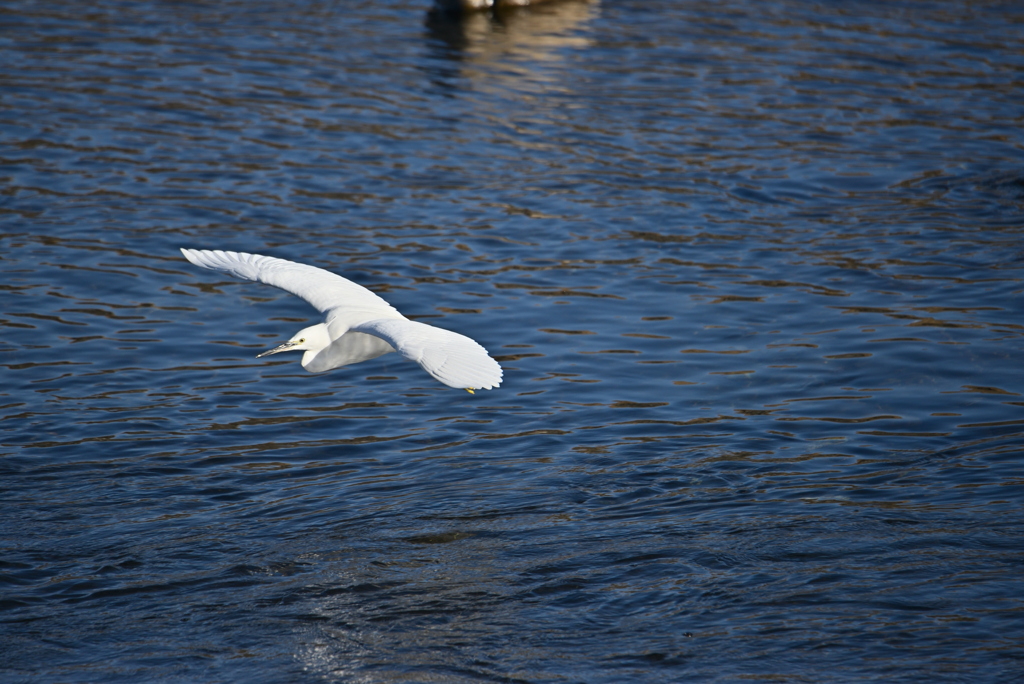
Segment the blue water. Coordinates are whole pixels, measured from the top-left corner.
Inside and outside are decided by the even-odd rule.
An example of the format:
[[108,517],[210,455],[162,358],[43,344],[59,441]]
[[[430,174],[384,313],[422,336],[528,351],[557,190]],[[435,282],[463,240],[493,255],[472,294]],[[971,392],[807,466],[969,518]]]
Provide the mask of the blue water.
[[[565,2],[459,20],[429,15],[425,2],[26,2],[0,2],[0,672],[3,682],[198,681],[468,682],[1019,681],[1024,669],[1024,12],[1013,3]],[[395,354],[320,376],[304,373],[295,354],[253,358],[320,318],[310,306],[280,290],[192,267],[177,251],[182,246],[265,253],[330,269],[378,292],[407,316],[474,337],[503,364],[502,388],[473,394],[447,388]]]

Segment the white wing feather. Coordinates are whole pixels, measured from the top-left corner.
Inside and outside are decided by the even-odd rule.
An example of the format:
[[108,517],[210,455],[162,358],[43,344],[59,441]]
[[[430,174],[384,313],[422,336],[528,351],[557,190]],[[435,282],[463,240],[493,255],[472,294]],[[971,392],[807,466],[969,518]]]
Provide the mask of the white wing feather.
[[319,268],[272,257],[251,254],[217,250],[198,250],[181,248],[182,253],[191,263],[207,269],[225,272],[239,278],[265,283],[280,288],[305,300],[323,314],[335,308],[356,309],[374,314],[373,318],[400,314],[382,298],[369,290],[338,275]]
[[385,318],[365,322],[353,327],[352,330],[377,336],[387,342],[403,356],[417,363],[437,380],[451,387],[473,389],[483,388],[490,389],[500,385],[503,373],[499,364],[491,358],[483,347],[469,337],[433,326],[404,319]]

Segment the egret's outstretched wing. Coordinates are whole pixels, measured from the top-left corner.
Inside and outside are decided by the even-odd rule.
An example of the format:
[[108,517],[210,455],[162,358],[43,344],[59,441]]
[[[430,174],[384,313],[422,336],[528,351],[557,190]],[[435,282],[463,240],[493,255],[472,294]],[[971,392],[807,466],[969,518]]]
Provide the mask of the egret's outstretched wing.
[[502,378],[502,369],[483,347],[469,337],[436,327],[404,319],[385,318],[363,322],[350,329],[376,336],[386,341],[403,356],[417,363],[436,379],[452,388],[491,389],[500,385]]
[[181,248],[182,253],[189,261],[200,267],[228,273],[239,278],[260,282],[275,286],[304,299],[322,313],[340,307],[375,312],[377,316],[400,315],[392,306],[373,292],[334,273],[315,267],[272,257],[251,254],[217,250],[198,250]]

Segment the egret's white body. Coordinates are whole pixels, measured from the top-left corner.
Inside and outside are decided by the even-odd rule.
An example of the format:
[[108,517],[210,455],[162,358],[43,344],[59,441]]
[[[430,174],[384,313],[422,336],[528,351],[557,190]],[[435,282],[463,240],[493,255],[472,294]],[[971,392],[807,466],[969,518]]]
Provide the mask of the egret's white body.
[[304,350],[301,365],[309,372],[318,373],[367,360],[394,351],[417,363],[433,377],[448,386],[468,390],[499,387],[502,379],[501,367],[478,342],[457,333],[407,319],[383,299],[369,290],[338,275],[319,268],[272,257],[218,250],[198,250],[181,248],[182,253],[191,263],[204,268],[225,272],[240,278],[270,284],[303,298],[325,316],[322,323],[303,329],[282,345],[259,354],[257,358],[287,350]]

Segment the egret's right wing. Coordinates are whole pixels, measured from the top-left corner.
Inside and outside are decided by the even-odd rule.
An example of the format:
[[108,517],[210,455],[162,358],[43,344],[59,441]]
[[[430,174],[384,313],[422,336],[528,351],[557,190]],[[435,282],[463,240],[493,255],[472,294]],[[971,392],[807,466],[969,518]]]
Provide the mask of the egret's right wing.
[[376,336],[386,341],[403,356],[416,362],[437,380],[451,387],[473,389],[498,387],[502,379],[502,369],[480,344],[466,336],[429,325],[404,319],[385,318],[364,322],[352,327],[351,330]]
[[181,248],[182,253],[193,264],[208,269],[225,272],[239,278],[270,284],[304,299],[322,313],[334,308],[352,308],[373,312],[378,316],[386,316],[399,313],[382,298],[369,290],[338,275],[317,267],[297,263],[277,258],[252,254],[217,250],[198,250]]

